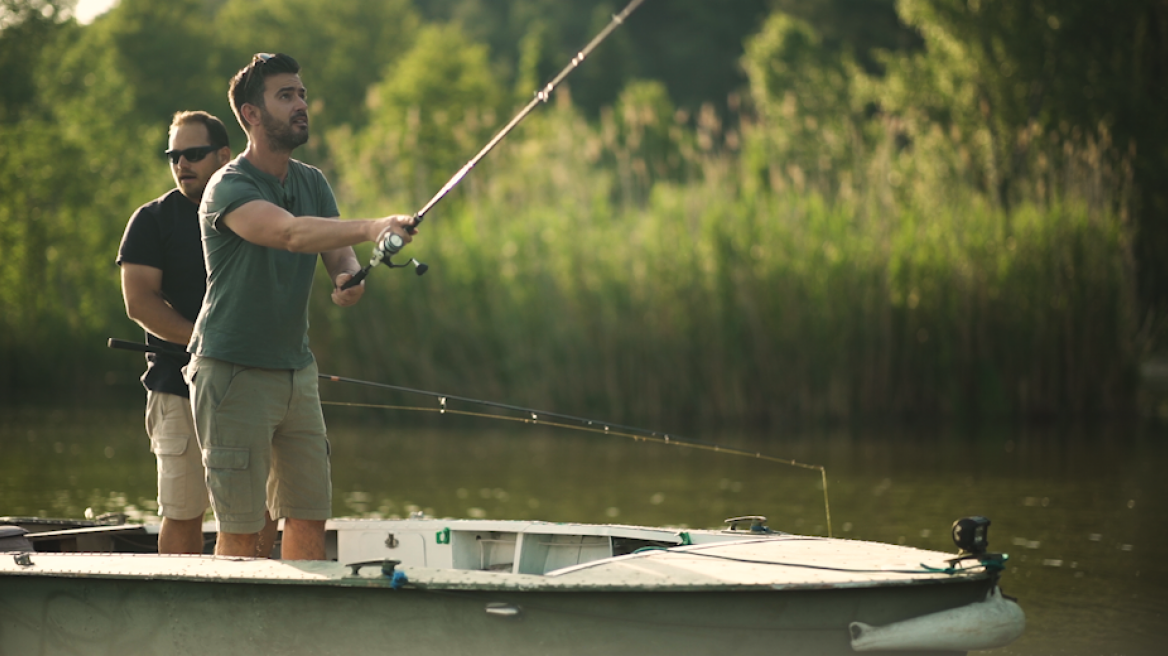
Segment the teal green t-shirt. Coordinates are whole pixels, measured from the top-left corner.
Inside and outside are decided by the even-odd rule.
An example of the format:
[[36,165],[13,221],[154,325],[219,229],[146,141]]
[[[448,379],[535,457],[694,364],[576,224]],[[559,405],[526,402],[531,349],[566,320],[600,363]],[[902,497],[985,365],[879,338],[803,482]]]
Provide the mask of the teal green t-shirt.
[[313,362],[308,343],[308,301],[318,254],[294,253],[253,244],[236,235],[221,220],[224,215],[249,202],[260,200],[279,205],[296,216],[335,217],[339,215],[332,190],[320,170],[292,159],[284,181],[260,170],[241,155],[219,170],[209,181],[198,212],[208,275],[207,289],[188,350],[194,354],[248,366],[282,369],[300,369]]

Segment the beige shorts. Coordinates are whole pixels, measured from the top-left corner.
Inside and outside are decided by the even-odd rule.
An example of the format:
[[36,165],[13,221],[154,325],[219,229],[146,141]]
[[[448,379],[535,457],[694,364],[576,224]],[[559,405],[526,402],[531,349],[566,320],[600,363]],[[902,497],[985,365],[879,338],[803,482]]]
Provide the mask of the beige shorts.
[[201,518],[209,506],[209,501],[200,450],[196,440],[191,405],[187,398],[168,393],[148,391],[145,421],[146,431],[151,441],[151,449],[157,459],[158,497],[158,515],[178,520]]
[[192,397],[197,434],[219,532],[256,533],[265,525],[264,509],[274,518],[325,520],[331,516],[331,475],[328,443],[319,397],[316,363],[299,370],[254,368],[195,355],[186,369],[186,376],[192,383]]

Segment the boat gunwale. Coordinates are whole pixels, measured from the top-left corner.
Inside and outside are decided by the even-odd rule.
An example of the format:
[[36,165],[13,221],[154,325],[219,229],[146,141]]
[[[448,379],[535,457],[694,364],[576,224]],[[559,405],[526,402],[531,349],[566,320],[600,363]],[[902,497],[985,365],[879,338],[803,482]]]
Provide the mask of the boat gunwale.
[[[406,574],[406,582],[397,582],[371,566],[355,576],[350,572],[352,566],[333,561],[277,561],[265,559],[199,555],[115,554],[95,552],[8,552],[14,559],[0,561],[0,578],[6,577],[147,580],[200,583],[233,583],[255,585],[286,585],[433,590],[483,591],[610,592],[723,592],[879,588],[967,582],[991,579],[996,575],[984,569],[966,569],[953,572],[926,572],[898,577],[829,582],[759,583],[726,582],[713,580],[698,582],[625,583],[609,581],[567,580],[551,576],[482,570],[461,570],[442,568],[410,567],[395,570]],[[134,571],[124,565],[130,562],[170,565],[148,571]],[[216,566],[214,570],[197,572],[181,569],[195,563]],[[97,566],[91,569],[61,561],[93,561]],[[29,555],[32,565],[20,566],[16,561],[20,554]],[[628,558],[632,554],[608,560]]]

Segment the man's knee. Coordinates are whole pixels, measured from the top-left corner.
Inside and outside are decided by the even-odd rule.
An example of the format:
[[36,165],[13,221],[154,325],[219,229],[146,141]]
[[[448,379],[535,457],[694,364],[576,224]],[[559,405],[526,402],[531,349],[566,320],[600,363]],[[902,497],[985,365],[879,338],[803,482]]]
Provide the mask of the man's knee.
[[251,557],[255,556],[259,539],[258,533],[245,534],[241,533],[231,533],[219,532],[217,539],[215,553],[217,555]]
[[320,520],[285,518],[285,530],[304,531],[310,533],[318,533],[323,534],[325,530],[326,520]]

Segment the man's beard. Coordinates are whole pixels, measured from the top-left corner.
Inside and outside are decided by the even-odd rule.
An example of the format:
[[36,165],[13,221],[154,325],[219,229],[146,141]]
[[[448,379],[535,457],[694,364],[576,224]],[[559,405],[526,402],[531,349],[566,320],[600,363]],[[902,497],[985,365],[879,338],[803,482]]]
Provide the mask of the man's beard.
[[273,150],[279,151],[290,152],[299,146],[307,142],[309,135],[307,129],[301,133],[294,132],[290,124],[277,121],[265,108],[261,108],[261,125]]

